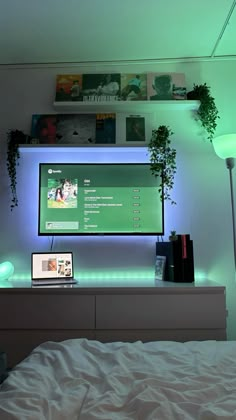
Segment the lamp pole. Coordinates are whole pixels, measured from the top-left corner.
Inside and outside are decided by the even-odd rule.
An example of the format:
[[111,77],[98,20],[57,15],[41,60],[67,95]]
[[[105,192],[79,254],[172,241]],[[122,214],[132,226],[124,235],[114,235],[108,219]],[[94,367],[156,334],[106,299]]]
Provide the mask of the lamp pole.
[[234,167],[234,158],[226,158],[226,165],[229,171],[230,183],[231,202],[232,214],[233,233],[234,252],[234,256],[235,272],[236,270],[236,237],[235,218],[234,201],[233,186],[233,182],[232,171]]

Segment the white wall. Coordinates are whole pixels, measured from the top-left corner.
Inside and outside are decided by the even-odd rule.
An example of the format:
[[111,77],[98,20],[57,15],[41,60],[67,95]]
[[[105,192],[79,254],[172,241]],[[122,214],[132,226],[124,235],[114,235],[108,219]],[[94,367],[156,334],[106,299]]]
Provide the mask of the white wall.
[[[5,162],[6,144],[6,133],[8,129],[19,129],[30,134],[32,113],[54,113],[52,105],[54,100],[56,75],[70,73],[103,72],[129,72],[168,71],[185,72],[187,87],[190,91],[194,83],[206,83],[210,86],[221,117],[216,131],[217,135],[236,131],[235,107],[236,89],[235,77],[236,61],[214,61],[189,63],[127,66],[106,66],[50,67],[0,68],[1,101],[0,106],[0,180],[1,213],[0,224],[0,260],[11,260],[15,266],[15,276],[30,278],[30,255],[33,250],[49,250],[50,238],[37,236],[37,187],[38,161],[61,160],[60,152],[56,155],[51,152],[22,152],[18,172],[18,186],[19,208],[10,211],[10,194]],[[236,297],[236,283],[233,256],[232,223],[228,172],[223,161],[215,156],[212,145],[204,138],[202,130],[189,111],[167,112],[159,111],[156,116],[156,125],[167,124],[174,130],[173,142],[177,150],[177,163],[178,167],[173,194],[177,202],[176,206],[166,205],[165,229],[167,238],[170,230],[175,229],[179,233],[190,233],[194,243],[195,270],[197,281],[205,277],[227,286],[227,303],[229,312],[228,323],[228,338],[236,340],[236,332],[234,328],[236,313],[234,301]],[[93,238],[55,238],[55,249],[71,249],[75,252],[76,271],[84,275],[96,273],[101,276],[114,274],[113,277],[136,276],[138,272],[141,280],[153,273],[156,237],[130,238]],[[104,159],[100,151],[94,158],[90,151],[82,152],[80,148],[76,154],[68,151],[67,160],[77,160]],[[132,159],[148,159],[140,152],[134,152]],[[132,158],[119,151],[128,160]],[[115,158],[108,154],[105,159]],[[235,184],[235,170],[233,175]]]

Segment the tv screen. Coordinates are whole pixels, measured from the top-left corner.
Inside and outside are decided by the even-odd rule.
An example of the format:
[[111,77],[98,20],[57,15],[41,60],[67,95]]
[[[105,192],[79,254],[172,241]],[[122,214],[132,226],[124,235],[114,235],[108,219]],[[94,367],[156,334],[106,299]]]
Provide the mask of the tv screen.
[[159,193],[160,179],[151,174],[150,164],[143,163],[39,163],[39,202],[38,235],[45,235],[155,235],[164,235],[164,216],[164,205]]

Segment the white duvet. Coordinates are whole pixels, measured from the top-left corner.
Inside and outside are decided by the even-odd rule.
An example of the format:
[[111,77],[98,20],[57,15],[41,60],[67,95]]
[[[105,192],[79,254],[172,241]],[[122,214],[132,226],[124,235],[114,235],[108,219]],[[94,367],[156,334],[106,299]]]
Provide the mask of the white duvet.
[[141,420],[190,420],[236,419],[236,342],[216,342],[212,341],[180,343],[173,342],[129,343],[118,342],[105,344],[85,339],[75,339],[59,343],[47,342],[37,348],[11,372],[8,378],[0,388],[0,420],[24,420],[90,420],[94,419],[111,420],[126,420],[130,419]]

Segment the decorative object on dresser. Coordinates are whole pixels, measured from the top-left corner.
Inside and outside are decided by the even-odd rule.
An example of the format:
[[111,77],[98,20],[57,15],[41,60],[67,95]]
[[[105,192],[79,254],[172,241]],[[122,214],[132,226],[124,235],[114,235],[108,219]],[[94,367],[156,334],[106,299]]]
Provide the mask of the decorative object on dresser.
[[185,282],[189,283],[194,282],[194,267],[193,244],[189,234],[182,235],[177,235],[177,240],[172,240],[169,242],[163,242],[161,241],[156,243],[156,256],[166,256],[166,261],[165,272],[163,280],[175,282]]
[[174,241],[178,240],[178,236],[175,230],[172,230],[170,233],[169,237],[169,241]]
[[213,143],[214,149],[216,153],[220,158],[225,159],[227,169],[229,170],[230,186],[231,199],[232,219],[233,236],[234,252],[234,260],[235,272],[236,270],[236,236],[235,219],[234,196],[233,182],[232,171],[235,165],[236,151],[236,134],[234,133],[232,134],[228,134],[217,137],[213,139]]
[[161,281],[165,280],[165,270],[166,260],[166,256],[164,256],[156,255],[155,270],[155,281]]
[[0,263],[0,281],[8,280],[13,274],[14,272],[14,266],[10,261],[7,261]]

